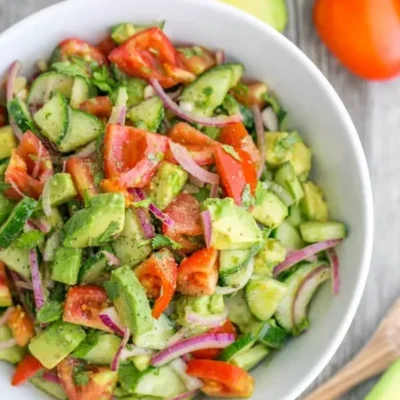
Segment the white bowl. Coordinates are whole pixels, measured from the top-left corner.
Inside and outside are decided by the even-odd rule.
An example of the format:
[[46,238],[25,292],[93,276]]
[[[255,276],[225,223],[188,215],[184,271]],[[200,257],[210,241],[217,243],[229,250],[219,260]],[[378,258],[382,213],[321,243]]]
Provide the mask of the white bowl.
[[[224,49],[230,57],[244,63],[248,75],[268,83],[276,92],[289,113],[292,127],[298,129],[314,152],[314,177],[326,192],[332,217],[346,222],[350,230],[350,237],[340,246],[339,253],[341,263],[342,283],[340,294],[336,297],[331,296],[329,285],[325,285],[313,303],[311,315],[311,330],[298,338],[293,340],[268,363],[263,363],[253,373],[257,382],[253,399],[293,400],[300,395],[325,367],[341,343],[356,312],[367,278],[373,238],[373,212],[371,188],[366,162],[360,142],[350,117],[336,93],[322,74],[304,54],[283,36],[256,19],[233,8],[215,1],[195,0],[87,0],[64,2],[43,10],[16,24],[0,36],[0,51],[2,55],[0,73],[4,73],[12,61],[19,59],[27,66],[32,66],[40,58],[47,57],[58,42],[70,36],[76,36],[96,43],[111,25],[124,21],[148,22],[159,19],[167,19],[166,32],[175,41],[199,43],[211,47]],[[47,397],[29,385],[19,388],[11,388],[10,381],[13,368],[0,362],[0,397],[12,400],[39,400]]]

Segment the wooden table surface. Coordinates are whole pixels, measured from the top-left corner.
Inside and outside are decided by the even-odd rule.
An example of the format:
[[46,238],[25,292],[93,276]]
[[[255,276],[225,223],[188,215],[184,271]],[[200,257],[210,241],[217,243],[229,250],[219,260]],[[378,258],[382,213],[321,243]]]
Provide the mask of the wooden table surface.
[[[333,374],[360,349],[369,337],[388,308],[400,294],[400,170],[400,148],[400,79],[384,83],[369,83],[361,80],[347,72],[327,51],[317,38],[311,19],[313,0],[287,0],[290,11],[290,22],[286,35],[302,49],[321,70],[335,88],[351,115],[359,133],[369,165],[374,193],[375,217],[375,242],[370,275],[362,301],[356,317],[343,343],[330,363],[315,383],[321,383]],[[0,32],[17,21],[44,7],[60,2],[62,0],[0,0]],[[362,400],[375,381],[371,380],[344,397],[343,400]]]

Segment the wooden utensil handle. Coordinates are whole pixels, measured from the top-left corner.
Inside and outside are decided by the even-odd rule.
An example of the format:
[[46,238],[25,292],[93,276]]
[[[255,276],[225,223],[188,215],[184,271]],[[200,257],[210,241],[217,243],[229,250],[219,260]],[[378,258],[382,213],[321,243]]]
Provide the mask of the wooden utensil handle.
[[393,360],[393,350],[385,344],[378,336],[376,339],[368,343],[353,360],[346,365],[332,378],[305,398],[303,400],[335,400],[355,386],[367,379],[372,377],[384,371],[390,365]]

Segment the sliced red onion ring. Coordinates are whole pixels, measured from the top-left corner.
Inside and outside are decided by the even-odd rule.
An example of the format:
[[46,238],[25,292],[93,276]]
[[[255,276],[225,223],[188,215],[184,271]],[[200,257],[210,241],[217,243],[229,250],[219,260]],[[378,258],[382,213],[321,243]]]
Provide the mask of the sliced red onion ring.
[[43,373],[42,378],[46,380],[47,381],[57,384],[61,385],[61,382],[59,378],[56,374],[47,371]]
[[95,142],[91,142],[80,150],[80,151],[75,154],[74,155],[73,157],[81,158],[85,158],[96,152],[96,146]]
[[10,339],[5,341],[1,341],[0,344],[0,351],[3,350],[5,350],[14,347],[17,343],[15,339],[13,338]]
[[124,329],[125,329],[121,321],[115,308],[116,307],[110,307],[103,309],[99,314],[99,316],[101,320],[104,324],[105,325],[117,334],[117,335],[122,336],[124,335]]
[[267,107],[261,113],[263,124],[268,131],[274,132],[278,131],[279,127],[279,122],[277,116],[273,110],[272,107]]
[[33,287],[32,284],[29,283],[21,280],[21,281],[14,282],[16,287],[21,289],[33,291]]
[[113,253],[104,250],[102,252],[106,258],[107,262],[110,266],[117,266],[121,265],[120,261]]
[[44,213],[46,216],[50,216],[52,214],[51,203],[50,195],[51,183],[51,179],[49,179],[45,184],[42,193],[42,206]]
[[288,269],[297,263],[304,260],[313,255],[321,251],[323,251],[336,246],[343,241],[340,239],[336,239],[334,240],[329,240],[316,243],[306,247],[300,250],[290,252],[290,253],[283,262],[278,265],[274,268],[273,273],[274,277],[278,276],[282,272]]
[[327,250],[327,256],[331,267],[332,277],[331,282],[332,280],[332,290],[333,294],[337,295],[339,293],[340,289],[340,268],[339,259],[336,252],[333,248]]
[[257,146],[260,153],[261,162],[258,170],[257,175],[258,179],[260,178],[264,170],[265,162],[266,158],[265,139],[265,135],[262,118],[260,110],[257,105],[253,105],[252,110],[254,118],[257,138]]
[[11,315],[14,310],[14,307],[9,307],[0,318],[0,326],[6,324]]
[[64,160],[62,162],[62,172],[65,173],[67,168],[67,162],[68,161]]
[[212,236],[212,224],[210,211],[206,210],[202,212],[201,213],[201,217],[203,228],[203,232],[205,241],[207,248],[211,248]]
[[331,272],[329,267],[325,265],[320,265],[322,266],[317,267],[308,274],[298,288],[295,296],[293,302],[292,309],[293,327],[300,326],[307,317],[307,312],[308,306],[315,292],[321,283],[325,281],[329,278]]
[[180,329],[168,340],[166,348],[167,347],[169,347],[181,341],[188,335],[189,331],[190,330],[186,327],[183,327]]
[[215,51],[215,57],[217,66],[218,65],[223,64],[225,61],[225,52],[223,50],[219,49]]
[[218,198],[218,195],[219,185],[212,185],[211,188],[209,197],[212,198]]
[[36,249],[31,249],[29,255],[29,260],[31,272],[33,288],[36,310],[39,311],[42,307],[44,303],[43,291],[39,266]]
[[[155,237],[155,231],[150,219],[149,215],[148,210],[139,207],[134,210],[135,211],[141,226],[144,234],[147,239],[151,239]],[[143,200],[139,194],[141,195],[141,192],[137,192],[136,190],[129,190],[129,191],[133,196],[134,200],[137,202]],[[143,192],[143,196],[145,197],[144,194]]]
[[199,179],[194,176],[189,174],[189,182],[193,185],[197,186],[197,187],[201,188],[205,186],[205,183]]
[[32,222],[28,220],[25,224],[23,230],[24,232],[28,232],[32,231],[36,229],[36,227]]
[[227,333],[209,333],[197,336],[196,336],[177,343],[159,352],[153,357],[151,362],[152,366],[157,367],[164,365],[176,358],[188,353],[198,350],[212,348],[224,348],[233,343],[235,339],[235,335]]
[[195,162],[190,154],[186,148],[176,143],[169,141],[169,145],[172,153],[175,159],[181,166],[185,170],[196,178],[205,183],[214,184],[219,184],[219,178],[218,174],[213,173],[206,170],[202,168]]
[[121,354],[123,350],[126,346],[129,340],[130,336],[130,330],[127,328],[125,328],[123,338],[115,356],[114,357],[111,364],[111,370],[113,371],[117,371],[119,367],[121,356]]
[[176,90],[172,92],[168,92],[168,96],[174,101],[178,100],[183,91],[184,87],[185,86],[181,85]]
[[184,400],[191,399],[199,394],[200,392],[199,390],[195,390],[193,391],[189,391],[181,394],[171,399],[172,400]]
[[42,218],[38,218],[36,219],[30,219],[28,222],[44,233],[48,233],[51,231],[52,227],[50,223]]
[[152,356],[154,353],[154,351],[150,349],[137,347],[132,345],[132,349],[130,349],[124,348],[121,353],[121,359],[122,361],[132,357],[143,355],[148,356]]
[[193,311],[188,307],[185,311],[185,318],[188,323],[212,328],[217,327],[223,325],[226,321],[228,315],[226,309],[223,314],[215,315],[202,315],[197,313]]
[[186,373],[187,368],[187,364],[180,358],[177,358],[172,361],[171,361],[170,365],[171,367],[181,379],[184,383],[186,387],[189,391],[193,391],[198,389],[202,387],[203,386],[203,382],[199,379],[191,376]]
[[163,89],[162,87],[156,79],[150,79],[150,83],[153,87],[156,93],[161,99],[166,107],[175,113],[179,117],[184,120],[194,123],[197,123],[206,126],[215,126],[219,127],[228,125],[234,123],[241,122],[244,118],[240,115],[224,116],[212,117],[204,117],[196,116],[184,110],[173,101]]
[[108,122],[110,124],[115,124],[124,125],[125,123],[126,116],[127,112],[127,107],[123,105],[121,106],[116,106],[112,108],[112,112]]
[[21,191],[13,180],[9,178],[8,181],[9,184],[11,185],[15,192],[19,194],[22,198],[26,197],[26,195]]

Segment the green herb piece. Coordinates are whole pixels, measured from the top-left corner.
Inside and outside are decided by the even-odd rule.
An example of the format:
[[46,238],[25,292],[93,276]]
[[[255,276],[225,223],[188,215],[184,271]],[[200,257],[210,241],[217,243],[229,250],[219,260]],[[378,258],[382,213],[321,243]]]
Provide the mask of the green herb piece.
[[53,322],[58,320],[61,316],[63,312],[63,309],[62,304],[56,301],[52,300],[47,300],[37,313],[36,315],[37,321],[41,324],[45,324]]

